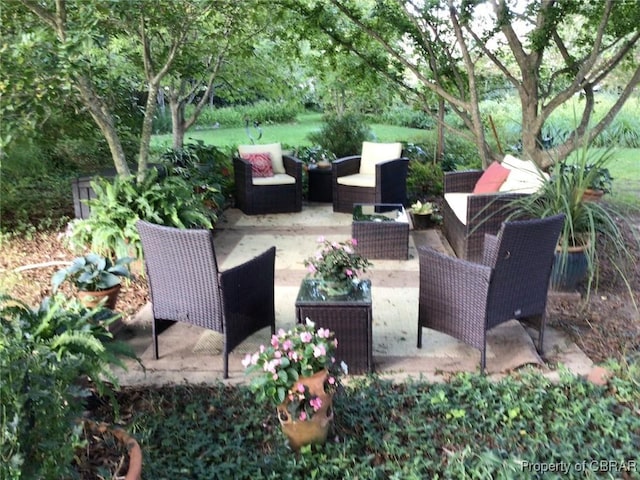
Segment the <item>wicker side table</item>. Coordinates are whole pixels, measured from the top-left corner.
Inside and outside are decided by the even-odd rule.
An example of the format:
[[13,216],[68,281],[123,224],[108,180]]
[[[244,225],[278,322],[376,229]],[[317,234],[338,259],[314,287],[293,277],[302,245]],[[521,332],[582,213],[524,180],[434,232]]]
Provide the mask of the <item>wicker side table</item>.
[[332,169],[330,168],[322,168],[315,166],[310,166],[308,172],[308,199],[312,202],[333,202]]
[[408,260],[409,226],[407,213],[401,204],[355,204],[354,209],[352,227],[352,237],[358,241],[357,249],[360,254],[370,259],[385,259]]
[[338,342],[336,353],[337,362],[343,361],[347,364],[349,373],[360,374],[373,371],[372,352],[372,305],[370,280],[362,281],[354,293],[343,297],[325,297],[317,288],[318,281],[311,279],[304,279],[301,285],[295,305],[297,323],[303,323],[307,317],[319,327],[330,329],[334,332]]

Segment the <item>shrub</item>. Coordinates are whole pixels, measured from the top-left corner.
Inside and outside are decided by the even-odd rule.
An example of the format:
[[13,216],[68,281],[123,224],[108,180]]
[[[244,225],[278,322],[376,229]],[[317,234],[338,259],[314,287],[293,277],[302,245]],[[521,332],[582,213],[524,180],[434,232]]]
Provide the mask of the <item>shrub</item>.
[[46,298],[36,311],[21,302],[8,296],[0,296],[0,368],[2,372],[0,422],[1,433],[0,452],[0,478],[7,479],[31,478],[68,478],[75,448],[80,445],[80,425],[76,423],[84,409],[84,398],[91,392],[79,382],[83,376],[93,380],[100,393],[107,393],[106,384],[100,379],[105,378],[117,384],[117,378],[110,373],[108,366],[113,364],[125,367],[116,355],[123,353],[133,357],[132,351],[119,342],[113,342],[107,327],[110,317],[105,324],[104,311],[88,310],[61,297]]
[[232,173],[231,154],[213,145],[207,145],[201,140],[195,140],[195,143],[188,143],[178,150],[171,148],[164,151],[160,156],[160,162],[168,167],[170,174],[178,175],[188,181],[200,191],[207,206],[219,213],[224,209],[226,199],[231,198],[234,188],[234,179]]
[[153,223],[181,228],[194,227],[212,228],[216,218],[215,214],[206,208],[200,195],[196,194],[193,185],[180,176],[172,175],[160,178],[156,169],[150,169],[143,182],[137,183],[133,177],[125,178],[117,177],[111,180],[98,177],[91,185],[97,197],[86,202],[92,211],[89,218],[71,222],[67,240],[73,249],[82,249],[89,247],[92,251],[111,258],[132,256],[142,259],[142,249],[136,223],[139,218]]
[[434,128],[435,122],[428,114],[423,111],[410,108],[405,105],[397,105],[383,112],[380,118],[381,123],[420,129],[430,129]]
[[362,116],[354,113],[346,113],[342,115],[328,115],[323,118],[323,124],[320,130],[309,134],[307,138],[314,144],[332,152],[339,158],[351,155],[359,154],[362,150],[362,142],[373,138],[372,132],[369,126],[365,124]]

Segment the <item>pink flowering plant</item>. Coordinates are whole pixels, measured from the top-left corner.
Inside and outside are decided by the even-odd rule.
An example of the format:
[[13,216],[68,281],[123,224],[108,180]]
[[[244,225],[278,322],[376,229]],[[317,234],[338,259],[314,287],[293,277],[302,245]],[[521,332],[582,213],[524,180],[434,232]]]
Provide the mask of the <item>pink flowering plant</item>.
[[304,261],[304,264],[307,268],[309,274],[315,278],[329,282],[335,282],[341,284],[351,284],[356,283],[360,274],[366,272],[366,269],[372,265],[368,260],[356,252],[357,240],[354,238],[341,242],[330,241],[320,236],[318,240],[320,247],[315,254]]
[[309,322],[305,325],[299,325],[288,331],[281,329],[271,337],[270,345],[261,345],[256,353],[246,355],[243,362],[247,374],[253,374],[251,387],[259,400],[271,402],[276,406],[288,401],[287,408],[293,419],[303,421],[312,417],[322,406],[322,400],[310,393],[307,387],[298,381],[301,377],[307,377],[326,369],[328,373],[324,386],[325,392],[335,391],[338,385],[338,376],[340,372],[334,356],[337,345],[337,339],[332,331],[322,328],[316,329],[313,323]]

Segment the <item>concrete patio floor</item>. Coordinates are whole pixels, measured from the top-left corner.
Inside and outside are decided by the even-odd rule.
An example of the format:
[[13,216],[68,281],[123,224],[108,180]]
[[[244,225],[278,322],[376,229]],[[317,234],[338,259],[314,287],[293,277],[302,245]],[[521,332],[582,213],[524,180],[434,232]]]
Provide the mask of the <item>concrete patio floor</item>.
[[[429,330],[423,332],[423,349],[416,349],[419,273],[416,245],[427,245],[440,251],[453,254],[439,229],[410,231],[409,260],[372,260],[373,266],[365,275],[372,283],[373,323],[373,359],[375,372],[382,376],[403,379],[409,376],[430,381],[442,380],[452,373],[479,370],[479,351],[443,334]],[[307,273],[302,261],[316,251],[318,237],[341,241],[351,236],[351,215],[333,212],[330,204],[311,203],[304,205],[302,212],[291,214],[247,216],[237,209],[228,209],[217,225],[214,240],[220,268],[225,270],[254,256],[273,245],[277,246],[275,283],[276,313],[276,328],[289,328],[295,324],[295,301],[300,283]],[[132,345],[142,361],[142,365],[129,361],[127,371],[115,370],[121,384],[211,383],[222,379],[221,335],[178,322],[159,336],[160,359],[154,360],[151,347],[151,310],[148,304],[133,318],[127,320],[126,327],[117,336]],[[544,360],[538,356],[528,331],[515,320],[489,331],[487,354],[487,373],[498,378],[524,366],[531,365],[551,377],[557,376],[556,365],[562,365],[577,375],[587,375],[593,364],[561,331],[548,327],[545,333]],[[269,333],[267,328],[248,339],[230,355],[230,383],[246,382],[241,361],[245,354],[255,351],[260,344],[268,341]],[[555,301],[551,293],[549,302]]]

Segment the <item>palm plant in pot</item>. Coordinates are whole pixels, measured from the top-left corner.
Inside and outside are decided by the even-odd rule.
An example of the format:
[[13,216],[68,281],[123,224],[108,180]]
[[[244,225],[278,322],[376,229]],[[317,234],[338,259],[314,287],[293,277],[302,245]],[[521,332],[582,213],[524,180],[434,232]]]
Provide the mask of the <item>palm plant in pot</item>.
[[114,311],[123,278],[130,278],[129,265],[133,258],[125,257],[114,260],[92,252],[84,256],[75,258],[69,266],[56,272],[52,277],[52,289],[55,293],[63,282],[68,281],[74,284],[78,292],[78,297],[83,304],[90,308],[95,308],[103,302],[105,307]]
[[[591,291],[592,285],[597,285],[599,261],[605,256],[610,260],[628,286],[624,272],[625,266],[633,264],[633,256],[627,245],[629,239],[621,226],[625,221],[623,215],[612,203],[585,201],[584,193],[590,188],[599,172],[614,157],[611,150],[590,149],[585,147],[579,150],[574,158],[557,163],[553,168],[551,177],[536,193],[518,198],[509,204],[510,208],[514,207],[514,213],[508,218],[543,218],[559,214],[565,214],[565,220],[558,247],[552,278],[552,288],[559,290],[573,290],[583,281],[587,281],[587,295]],[[633,229],[625,229],[632,233]],[[639,240],[634,237],[634,243]]]

